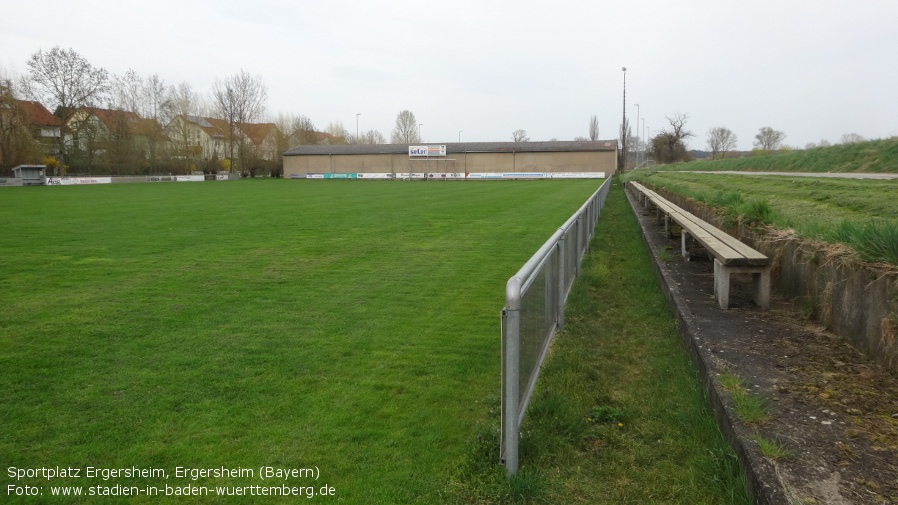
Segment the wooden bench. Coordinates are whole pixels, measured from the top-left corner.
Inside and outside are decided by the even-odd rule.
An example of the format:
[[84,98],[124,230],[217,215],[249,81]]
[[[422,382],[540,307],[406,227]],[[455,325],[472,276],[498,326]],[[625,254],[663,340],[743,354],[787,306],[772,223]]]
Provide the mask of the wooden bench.
[[727,310],[729,299],[730,277],[733,273],[752,273],[754,301],[763,309],[768,309],[770,302],[770,261],[768,257],[746,245],[734,237],[667,200],[655,192],[636,182],[627,182],[627,187],[632,189],[637,201],[642,203],[646,209],[655,208],[657,221],[659,225],[663,222],[666,236],[671,237],[670,222],[675,222],[681,229],[681,248],[683,257],[689,262],[690,257],[687,247],[687,241],[690,237],[701,244],[714,259],[714,294],[719,307]]

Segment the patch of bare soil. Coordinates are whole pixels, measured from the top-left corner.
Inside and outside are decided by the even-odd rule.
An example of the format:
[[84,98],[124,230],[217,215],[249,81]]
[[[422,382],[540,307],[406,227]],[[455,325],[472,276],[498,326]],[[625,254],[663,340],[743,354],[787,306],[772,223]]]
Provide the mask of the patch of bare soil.
[[[751,277],[733,276],[729,311],[718,309],[713,296],[713,264],[697,249],[688,262],[680,254],[680,238],[668,239],[654,221],[655,212],[645,213],[637,203],[636,211],[666,289],[677,310],[693,355],[715,384],[726,418],[724,430],[754,473],[759,502],[801,504],[898,504],[898,378],[838,337],[807,318],[801,306],[772,293],[771,309],[765,312],[751,302]],[[720,388],[719,377],[725,373],[737,376],[752,395],[765,400],[766,418],[750,424],[739,419],[731,394]],[[782,450],[781,455],[760,447],[759,439]]]

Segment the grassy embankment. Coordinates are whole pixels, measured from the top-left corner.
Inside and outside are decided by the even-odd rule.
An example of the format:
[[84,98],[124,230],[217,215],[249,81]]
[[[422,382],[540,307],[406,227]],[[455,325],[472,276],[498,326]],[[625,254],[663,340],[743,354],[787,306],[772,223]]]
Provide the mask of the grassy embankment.
[[695,372],[682,344],[665,298],[660,293],[638,225],[618,183],[610,193],[582,272],[569,298],[564,331],[557,335],[523,424],[520,472],[509,481],[495,459],[498,448],[498,420],[485,424],[447,492],[446,499],[454,503],[708,503],[733,504],[749,502],[737,460],[724,441],[713,418]]
[[886,140],[792,152],[762,157],[672,165],[662,170],[640,171],[627,175],[665,188],[717,208],[729,223],[739,221],[785,229],[792,229],[802,236],[826,242],[843,244],[857,252],[862,260],[898,265],[898,185],[898,180],[857,180],[772,176],[748,176],[717,174],[695,174],[677,169],[724,170],[787,170],[824,172],[865,171],[898,172],[898,140]]
[[746,157],[711,161],[704,161],[658,166],[658,170],[708,170],[751,171],[802,172],[857,172],[890,173],[898,172],[898,138],[877,140],[800,150],[793,150],[764,155],[751,155]]

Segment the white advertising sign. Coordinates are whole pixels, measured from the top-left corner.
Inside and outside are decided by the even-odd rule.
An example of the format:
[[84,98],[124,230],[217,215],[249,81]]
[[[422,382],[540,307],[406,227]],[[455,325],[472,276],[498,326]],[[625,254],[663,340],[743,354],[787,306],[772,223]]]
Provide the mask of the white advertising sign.
[[392,173],[357,173],[357,178],[359,179],[380,180],[384,180],[393,179],[397,176]]
[[95,184],[111,184],[113,178],[109,177],[46,177],[45,180],[46,185],[55,186],[72,185]]
[[409,157],[445,157],[447,154],[445,145],[440,145],[436,146],[409,146]]
[[429,180],[461,180],[465,179],[465,173],[427,173],[425,177]]
[[604,172],[566,172],[562,173],[560,172],[558,173],[547,173],[546,176],[548,178],[565,179],[580,179],[601,178],[605,178]]

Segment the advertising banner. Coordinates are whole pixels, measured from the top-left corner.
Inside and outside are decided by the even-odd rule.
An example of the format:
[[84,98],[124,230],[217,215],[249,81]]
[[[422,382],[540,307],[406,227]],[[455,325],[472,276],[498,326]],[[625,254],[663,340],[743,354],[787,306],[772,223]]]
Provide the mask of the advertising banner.
[[502,173],[467,173],[467,179],[484,180],[502,180]]
[[386,180],[393,179],[397,176],[392,173],[358,173],[357,176],[358,179],[381,180]]
[[546,177],[546,173],[528,173],[523,172],[519,173],[503,173],[502,176],[503,179],[542,179]]
[[110,177],[72,177],[72,184],[112,184],[112,178]]
[[112,177],[46,177],[45,180],[46,185],[56,186],[88,184],[112,184]]
[[431,180],[461,180],[465,179],[465,173],[426,173],[426,179]]
[[354,173],[326,173],[322,175],[324,175],[324,179],[356,179],[358,174]]
[[423,173],[397,173],[396,176],[397,179],[423,179],[425,178],[425,174]]
[[440,145],[436,146],[409,146],[409,157],[445,157],[447,153],[445,145]]
[[181,182],[204,182],[205,179],[203,175],[189,175],[187,176],[176,176],[176,181]]
[[597,178],[601,179],[605,178],[604,172],[566,172],[562,173],[561,172],[557,173],[547,173],[546,176],[548,178],[559,179],[584,179]]
[[147,176],[147,182],[175,182],[176,178],[173,176]]

